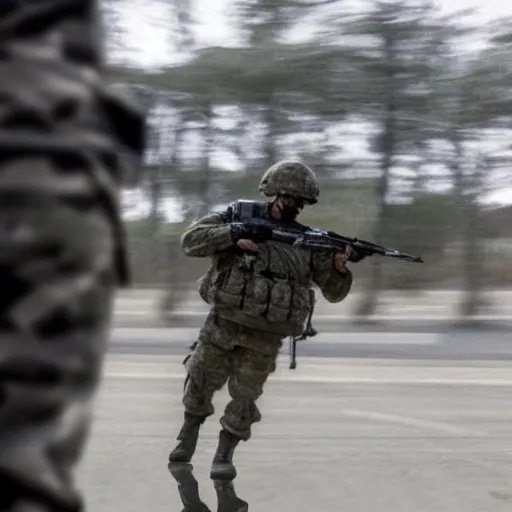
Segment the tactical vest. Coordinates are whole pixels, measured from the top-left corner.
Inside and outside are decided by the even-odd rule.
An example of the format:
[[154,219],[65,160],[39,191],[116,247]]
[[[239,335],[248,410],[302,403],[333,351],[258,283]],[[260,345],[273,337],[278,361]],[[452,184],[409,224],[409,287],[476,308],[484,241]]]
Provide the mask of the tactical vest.
[[[303,333],[306,322],[310,320],[314,305],[314,293],[309,276],[299,280],[288,274],[280,274],[272,271],[270,260],[266,268],[262,268],[261,262],[256,262],[257,256],[243,254],[236,246],[213,257],[212,264],[207,273],[200,281],[199,292],[204,301],[213,306],[216,313],[221,317],[248,327],[283,336],[297,336]],[[237,201],[229,206],[223,217],[224,222],[242,221],[250,217],[263,217],[267,215],[268,204],[249,201]]]

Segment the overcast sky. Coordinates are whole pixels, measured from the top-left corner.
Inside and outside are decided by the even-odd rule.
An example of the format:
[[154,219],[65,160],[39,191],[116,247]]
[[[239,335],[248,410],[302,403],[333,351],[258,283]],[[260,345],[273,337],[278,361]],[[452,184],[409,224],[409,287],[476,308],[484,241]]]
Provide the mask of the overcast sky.
[[[128,32],[125,42],[130,49],[127,53],[123,55],[123,60],[127,60],[135,65],[143,67],[158,67],[171,63],[173,59],[173,52],[169,42],[170,9],[167,3],[157,4],[143,0],[127,0],[121,14]],[[198,24],[195,36],[200,44],[205,46],[214,45],[228,45],[236,42],[236,32],[229,22],[229,7],[232,0],[192,0],[195,11],[194,15]],[[438,3],[446,14],[460,9],[474,7],[478,9],[478,16],[471,23],[481,23],[490,22],[494,19],[512,16],[512,0],[438,0]],[[493,194],[492,199],[502,202],[512,203],[512,189],[507,189]],[[359,154],[362,139],[356,136],[349,152]],[[362,0],[346,0],[345,8],[350,7],[355,10],[362,5]],[[301,30],[299,34],[304,34],[305,30]]]
[[[154,3],[143,0],[131,0],[123,10],[123,17],[126,22],[129,32],[127,43],[131,46],[130,61],[145,66],[158,66],[170,62],[172,58],[168,43],[169,26],[167,21],[169,17],[169,8],[165,1],[156,8]],[[225,45],[236,39],[236,32],[230,25],[228,21],[229,6],[232,0],[192,0],[195,10],[195,17],[199,24],[196,36],[200,43],[205,45]],[[444,12],[448,13],[461,9],[475,7],[479,13],[474,22],[487,22],[497,18],[512,16],[512,0],[438,0],[438,4]],[[356,9],[363,4],[361,0],[346,0],[345,7]]]

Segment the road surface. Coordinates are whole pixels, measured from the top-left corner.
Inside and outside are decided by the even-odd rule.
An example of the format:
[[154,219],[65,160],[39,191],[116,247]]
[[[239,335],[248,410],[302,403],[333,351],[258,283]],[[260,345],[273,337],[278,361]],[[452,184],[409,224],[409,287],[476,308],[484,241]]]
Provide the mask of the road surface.
[[[331,357],[412,358],[474,360],[512,360],[512,336],[509,330],[478,330],[462,329],[458,330],[440,329],[430,332],[408,332],[405,328],[397,332],[349,332],[339,333],[325,332],[298,344],[299,364],[302,357]],[[119,328],[113,330],[110,346],[111,353],[184,355],[197,337],[198,328]],[[284,354],[288,353],[288,343],[285,342],[282,349]]]
[[[512,510],[512,428],[512,363],[497,356],[492,360],[450,360],[442,355],[448,342],[428,346],[411,337],[412,344],[384,345],[392,353],[383,359],[370,356],[379,343],[361,340],[363,358],[334,356],[351,345],[332,346],[332,342],[317,343],[315,356],[303,356],[296,371],[288,371],[286,354],[281,357],[278,368],[266,385],[266,392],[259,403],[264,419],[254,429],[254,438],[240,446],[235,455],[239,475],[234,483],[239,497],[249,503],[250,512],[341,512],[373,512],[384,509],[396,512],[503,512]],[[96,512],[178,512],[183,509],[175,483],[167,468],[167,457],[181,422],[181,392],[184,375],[177,343],[156,343],[157,334],[120,338],[127,333],[115,332],[104,370],[104,379],[95,406],[95,422],[78,480],[86,495],[88,510]],[[204,426],[194,462],[200,496],[212,512],[217,512],[216,495],[208,474],[217,439],[218,420],[228,397],[224,390],[215,398],[216,413]],[[502,336],[489,333],[480,340],[488,348],[505,350]],[[456,336],[452,342],[462,350],[463,340]],[[469,337],[474,355],[477,342]],[[420,355],[429,346],[430,358]]]

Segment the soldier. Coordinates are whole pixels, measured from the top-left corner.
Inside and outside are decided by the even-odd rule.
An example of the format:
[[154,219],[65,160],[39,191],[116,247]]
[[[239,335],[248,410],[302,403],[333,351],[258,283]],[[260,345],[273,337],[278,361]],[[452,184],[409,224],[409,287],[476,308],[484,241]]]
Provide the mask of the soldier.
[[2,55],[0,129],[0,269],[1,289],[0,312],[0,462],[1,510],[21,512],[74,512],[82,509],[82,501],[73,484],[73,470],[81,458],[92,417],[92,403],[97,387],[106,346],[113,294],[116,284],[127,284],[128,276],[117,196],[122,170],[119,148],[130,149],[136,158],[143,150],[143,123],[138,109],[106,88],[100,73],[100,35],[98,31],[98,7],[94,0],[2,2],[0,25]]
[[[212,306],[192,352],[185,361],[187,372],[183,401],[185,410],[183,427],[176,438],[180,441],[168,457],[170,461],[189,462],[195,452],[199,431],[206,418],[213,414],[212,397],[228,381],[228,388],[231,399],[220,421],[222,427],[210,474],[211,478],[235,479],[236,471],[232,461],[234,451],[240,440],[248,441],[251,436],[251,425],[262,419],[256,403],[270,374],[275,370],[277,357],[284,338],[301,332],[313,309],[312,285],[316,284],[329,302],[336,303],[345,299],[352,286],[352,274],[346,265],[352,251],[348,246],[346,252],[330,255],[309,251],[271,241],[256,243],[250,239],[242,224],[229,222],[228,212],[211,214],[192,224],[181,237],[184,253],[191,257],[211,257],[212,263],[200,286],[200,293],[203,299]],[[259,190],[272,200],[265,204],[270,217],[281,221],[299,224],[295,220],[306,204],[316,204],[319,194],[319,186],[315,175],[305,164],[295,161],[281,161],[270,167],[262,177]]]

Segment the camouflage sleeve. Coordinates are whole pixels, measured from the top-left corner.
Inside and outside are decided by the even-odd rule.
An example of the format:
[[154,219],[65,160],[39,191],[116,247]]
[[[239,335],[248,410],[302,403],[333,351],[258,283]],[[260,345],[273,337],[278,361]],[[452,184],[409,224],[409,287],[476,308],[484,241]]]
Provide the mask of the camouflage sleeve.
[[1,509],[5,511],[44,511],[77,512],[83,509],[82,499],[74,484],[75,469],[83,454],[92,419],[93,400],[99,383],[102,363],[106,349],[113,295],[116,285],[128,282],[121,218],[117,199],[122,171],[119,152],[123,147],[136,158],[141,154],[143,124],[137,107],[108,92],[100,73],[100,61],[97,2],[92,0],[3,2],[0,29],[2,34],[0,136],[0,277],[2,284],[2,299],[0,303],[0,483],[2,487]]
[[353,275],[347,267],[347,274],[341,274],[334,268],[333,255],[328,255],[321,253],[313,253],[312,258],[313,273],[312,277],[314,282],[318,285],[325,299],[331,303],[335,303],[343,301],[351,290]]
[[224,222],[222,214],[217,213],[213,213],[194,222],[183,234],[181,238],[181,244],[184,252],[187,256],[196,257],[207,257],[212,256],[215,252],[220,252],[234,245],[230,226]]

